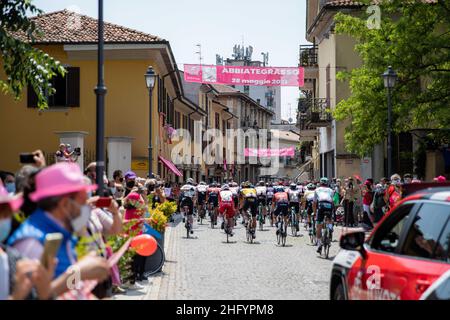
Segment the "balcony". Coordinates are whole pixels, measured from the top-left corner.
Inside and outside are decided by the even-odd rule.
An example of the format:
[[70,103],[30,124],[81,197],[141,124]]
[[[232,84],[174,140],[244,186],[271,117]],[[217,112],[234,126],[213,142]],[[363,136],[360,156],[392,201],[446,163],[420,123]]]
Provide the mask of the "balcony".
[[308,130],[315,129],[321,127],[327,127],[331,126],[332,118],[328,105],[327,99],[323,98],[308,98],[304,99],[300,99],[298,107],[298,125],[301,130]]
[[318,78],[319,74],[318,61],[318,47],[315,45],[300,45],[299,66],[304,68],[304,85],[301,89],[312,91],[314,90],[314,83]]

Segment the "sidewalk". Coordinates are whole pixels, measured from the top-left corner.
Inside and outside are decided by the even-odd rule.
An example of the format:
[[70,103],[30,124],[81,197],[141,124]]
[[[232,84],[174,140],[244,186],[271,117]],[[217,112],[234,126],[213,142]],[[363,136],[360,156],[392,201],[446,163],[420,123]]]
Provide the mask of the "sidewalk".
[[167,264],[169,249],[171,246],[173,230],[181,219],[181,215],[177,214],[173,216],[175,221],[174,223],[170,223],[166,230],[165,234],[164,249],[166,256],[166,263],[164,264],[162,272],[156,274],[149,277],[148,281],[138,282],[141,285],[145,288],[138,290],[129,290],[124,294],[117,294],[112,297],[112,300],[157,300],[159,293],[161,285],[162,279],[170,274],[168,264]]

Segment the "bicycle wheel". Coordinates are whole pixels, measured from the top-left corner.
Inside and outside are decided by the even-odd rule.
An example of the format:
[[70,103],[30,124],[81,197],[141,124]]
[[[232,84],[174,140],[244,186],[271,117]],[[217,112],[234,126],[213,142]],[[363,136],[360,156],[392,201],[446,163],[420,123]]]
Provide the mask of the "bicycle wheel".
[[186,226],[185,224],[187,234],[187,238],[189,238],[190,234],[189,222],[186,222]]
[[145,263],[145,270],[144,275],[147,277],[161,271],[165,261],[165,256],[164,251],[160,245],[161,244],[157,244],[157,249],[154,254],[146,258]]

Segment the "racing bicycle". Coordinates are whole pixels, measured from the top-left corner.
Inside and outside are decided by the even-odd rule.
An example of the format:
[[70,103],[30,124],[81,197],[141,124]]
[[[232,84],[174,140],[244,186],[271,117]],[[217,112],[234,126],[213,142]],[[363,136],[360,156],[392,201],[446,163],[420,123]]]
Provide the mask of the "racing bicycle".
[[277,233],[277,242],[279,246],[280,244],[285,247],[287,235],[287,228],[284,218],[280,213],[277,218],[277,226],[278,224]]
[[296,211],[295,213],[295,209],[292,205],[290,215],[290,224],[291,228],[292,236],[296,237],[297,235],[298,230],[298,226],[299,222],[297,220]]
[[247,211],[248,218],[246,226],[246,230],[247,242],[252,243],[255,236],[255,229],[251,226],[253,226],[254,219],[257,217],[254,217],[251,213],[249,208]]
[[263,226],[265,221],[265,218],[263,214],[263,206],[261,202],[258,207],[258,214],[259,230],[261,231],[263,230]]
[[191,233],[192,233],[192,223],[190,221],[191,219],[189,215],[189,206],[184,206],[184,213],[186,218],[185,221],[185,226],[187,234],[187,238],[189,238]]

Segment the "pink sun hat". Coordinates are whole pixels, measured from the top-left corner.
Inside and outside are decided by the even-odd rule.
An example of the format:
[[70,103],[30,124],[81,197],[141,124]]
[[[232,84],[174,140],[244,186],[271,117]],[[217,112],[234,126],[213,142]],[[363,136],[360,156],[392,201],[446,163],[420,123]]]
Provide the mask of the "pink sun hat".
[[443,183],[446,182],[446,178],[444,176],[440,175],[440,176],[434,178],[433,180],[439,183]]
[[97,189],[97,185],[90,185],[85,182],[83,174],[76,163],[60,162],[44,169],[36,175],[36,191],[30,194],[29,196],[32,201],[36,202],[42,199],[53,196],[58,196],[70,193],[82,191],[91,191]]
[[10,195],[4,186],[1,180],[0,181],[0,204],[4,204],[5,203],[9,204],[12,210],[13,211],[17,211],[21,206],[23,202],[23,200],[22,195]]

